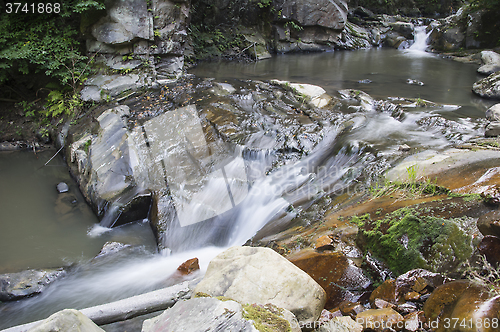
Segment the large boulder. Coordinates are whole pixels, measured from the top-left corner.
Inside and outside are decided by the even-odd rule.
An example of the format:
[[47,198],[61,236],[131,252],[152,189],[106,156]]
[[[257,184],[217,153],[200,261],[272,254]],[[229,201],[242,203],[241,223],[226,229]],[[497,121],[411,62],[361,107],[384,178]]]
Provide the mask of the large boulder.
[[267,331],[274,332],[283,332],[287,331],[300,332],[299,325],[291,313],[287,312],[283,309],[272,306],[243,305],[231,300],[221,300],[213,298],[202,297],[178,302],[171,308],[167,310],[159,316],[144,321],[143,325],[142,332],[179,331],[212,331],[257,332],[263,328]]
[[482,74],[486,75],[490,75],[498,71],[500,71],[500,54],[497,53],[493,51],[482,51],[481,53],[481,57],[482,65],[477,71]]
[[48,285],[67,273],[62,269],[57,269],[55,270],[28,270],[16,273],[0,274],[0,301],[10,301],[32,296],[41,293]]
[[291,311],[300,322],[313,322],[319,317],[326,301],[325,290],[308,275],[293,264],[269,248],[243,247],[231,247],[220,254],[211,261],[204,278],[197,286],[194,291],[195,295],[200,293],[212,296],[222,296],[230,298],[242,303],[272,304]]
[[99,327],[91,320],[80,312],[76,310],[72,309],[65,309],[54,314],[49,317],[43,321],[38,325],[29,329],[28,332],[42,332],[53,331],[76,332],[104,332],[104,330]]
[[274,0],[273,4],[275,11],[278,15],[277,19],[280,20],[293,21],[298,23],[302,26],[319,26],[339,30],[343,29],[347,21],[347,14],[348,8],[347,3],[341,0],[322,0],[318,1],[308,0],[293,0],[289,1],[281,0]]
[[472,89],[473,92],[481,97],[485,98],[494,99],[500,99],[500,72],[496,72],[474,83]]

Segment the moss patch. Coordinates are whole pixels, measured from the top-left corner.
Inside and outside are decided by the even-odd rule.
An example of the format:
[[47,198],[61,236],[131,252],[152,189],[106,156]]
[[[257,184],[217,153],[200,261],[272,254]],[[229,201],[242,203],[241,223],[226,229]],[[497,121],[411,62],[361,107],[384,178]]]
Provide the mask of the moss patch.
[[272,332],[276,331],[291,332],[290,323],[279,315],[283,311],[273,305],[267,304],[263,306],[255,304],[248,304],[243,306],[243,317],[247,320],[252,320],[256,329],[262,332]]
[[358,235],[358,244],[385,261],[393,272],[401,274],[415,268],[422,268],[438,272],[451,271],[472,255],[472,236],[463,231],[461,227],[465,222],[465,218],[445,218],[423,215],[416,208],[402,208],[387,215],[382,219],[372,221],[368,215],[354,217],[350,220],[356,223],[360,228]]

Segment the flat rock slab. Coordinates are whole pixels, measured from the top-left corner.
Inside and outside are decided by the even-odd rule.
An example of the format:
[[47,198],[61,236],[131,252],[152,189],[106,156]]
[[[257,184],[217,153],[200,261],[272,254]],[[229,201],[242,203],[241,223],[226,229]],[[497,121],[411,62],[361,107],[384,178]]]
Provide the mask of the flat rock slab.
[[485,174],[489,171],[492,176],[490,169],[495,169],[500,163],[500,151],[490,150],[478,150],[458,149],[453,148],[440,152],[428,150],[408,157],[386,173],[386,178],[391,181],[399,181],[406,182],[411,180],[412,168],[416,174],[414,180],[418,180],[424,178],[428,178],[440,185],[444,186],[451,189],[457,189],[472,185],[478,181],[485,185],[489,184],[486,180],[492,179],[490,175]]

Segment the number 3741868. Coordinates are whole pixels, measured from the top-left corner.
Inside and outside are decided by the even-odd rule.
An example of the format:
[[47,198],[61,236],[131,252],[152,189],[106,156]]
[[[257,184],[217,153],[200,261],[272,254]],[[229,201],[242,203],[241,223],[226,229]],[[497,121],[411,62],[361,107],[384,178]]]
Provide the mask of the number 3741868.
[[29,13],[36,14],[34,13],[43,14],[60,13],[61,9],[61,3],[25,3],[17,2],[13,3],[7,2],[5,8],[5,12],[9,14],[16,14]]

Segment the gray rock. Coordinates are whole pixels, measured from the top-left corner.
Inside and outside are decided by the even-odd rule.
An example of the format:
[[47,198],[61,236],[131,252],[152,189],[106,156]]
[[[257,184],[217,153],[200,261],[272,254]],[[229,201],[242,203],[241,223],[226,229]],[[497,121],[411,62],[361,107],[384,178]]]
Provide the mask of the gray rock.
[[276,13],[280,13],[280,16],[276,18],[281,21],[285,20],[298,22],[301,26],[319,26],[339,30],[343,29],[347,21],[347,14],[348,8],[346,3],[341,0],[322,0],[318,1],[308,0],[275,0],[273,3]]
[[478,81],[473,84],[472,91],[476,94],[484,98],[496,99],[500,99],[500,72],[492,74],[487,77],[482,79]]
[[488,123],[485,129],[485,137],[495,137],[500,136],[500,121],[493,121],[489,123]]
[[0,274],[0,301],[10,301],[32,296],[40,293],[50,284],[59,278],[64,276],[66,273],[62,268],[55,270],[28,270],[16,273]]
[[107,97],[105,96],[114,97],[125,91],[138,89],[144,86],[145,84],[144,80],[137,74],[123,75],[114,74],[116,75],[98,75],[86,81],[84,87],[81,92],[81,98],[85,101],[101,101]]
[[57,184],[57,191],[60,193],[64,193],[69,191],[69,187],[65,182],[61,182]]
[[392,31],[393,32],[389,32],[383,39],[383,42],[384,46],[390,47],[394,48],[399,49],[402,44],[406,41],[405,37],[396,32]]
[[485,114],[486,118],[490,121],[500,121],[500,103],[494,105],[487,110]]
[[480,73],[485,75],[489,75],[494,73],[498,71],[500,71],[500,54],[497,53],[493,51],[482,51],[481,54],[481,60],[483,65],[477,70],[479,74]]
[[239,302],[263,304],[270,303],[282,308],[289,310],[302,322],[314,322],[320,315],[326,300],[325,291],[308,275],[279,254],[268,248],[240,247],[232,247],[215,257],[210,263],[204,279],[195,287],[194,294],[203,293],[213,296],[223,296],[231,298]]
[[99,327],[91,320],[80,312],[76,310],[72,309],[65,309],[54,314],[49,317],[43,321],[38,325],[34,327],[29,329],[28,332],[44,332],[53,331],[76,332],[104,332],[104,330]]
[[106,242],[98,254],[98,255],[94,257],[97,258],[116,253],[128,248],[132,248],[130,244],[125,244],[117,242]]
[[393,31],[397,32],[401,35],[408,39],[413,39],[414,29],[414,25],[411,23],[398,21],[394,23],[390,23],[391,28],[392,26]]
[[243,318],[243,310],[241,304],[234,301],[223,301],[212,298],[196,298],[186,301],[177,302],[172,308],[168,309],[160,316],[144,321],[141,332],[166,331],[172,332],[189,331],[197,332],[206,331],[223,331],[246,332],[258,332],[252,323]]
[[107,7],[107,15],[99,20],[92,28],[92,34],[97,41],[109,44],[119,44],[128,43],[137,38],[152,40],[154,39],[153,30],[152,17],[148,11],[146,1],[140,0],[113,0]]

